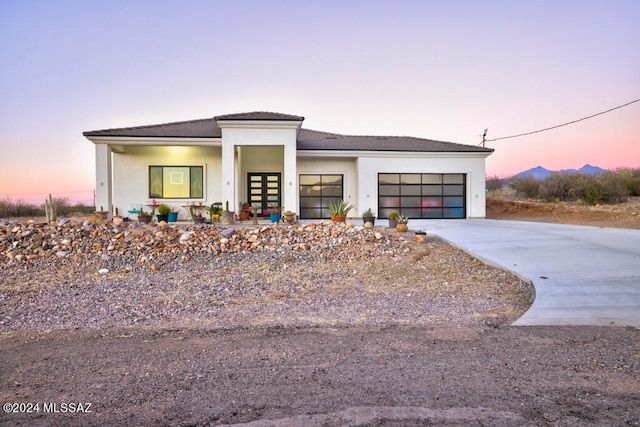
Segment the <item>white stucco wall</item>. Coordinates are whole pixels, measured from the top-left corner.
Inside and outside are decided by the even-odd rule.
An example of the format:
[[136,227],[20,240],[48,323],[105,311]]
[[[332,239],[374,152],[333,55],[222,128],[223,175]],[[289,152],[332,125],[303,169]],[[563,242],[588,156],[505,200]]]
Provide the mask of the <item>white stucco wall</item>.
[[[283,206],[285,210],[297,211],[297,186],[293,185],[296,181],[296,145],[297,133],[301,122],[297,121],[230,121],[218,120],[218,124],[222,131],[223,146],[222,153],[222,199],[229,200],[230,206],[238,206],[240,197],[246,197],[246,185],[242,182],[246,177],[246,173],[242,171],[245,161],[244,154],[236,161],[236,147],[281,147],[282,174],[283,184],[282,190]],[[242,170],[237,171],[238,165]]]
[[191,201],[199,202],[208,205],[214,202],[222,201],[221,194],[221,147],[166,146],[125,146],[122,153],[113,153],[113,179],[114,207],[118,207],[121,215],[125,216],[132,204],[145,204],[151,202],[149,198],[149,165],[165,165],[204,166],[204,199],[155,199],[160,203],[165,203],[178,207],[179,219],[184,219],[188,217],[186,210],[180,207]]

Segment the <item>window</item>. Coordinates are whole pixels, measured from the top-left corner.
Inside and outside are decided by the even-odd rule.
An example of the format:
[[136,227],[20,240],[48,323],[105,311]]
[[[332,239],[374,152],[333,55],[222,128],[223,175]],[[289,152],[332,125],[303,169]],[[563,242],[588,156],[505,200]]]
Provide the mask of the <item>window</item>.
[[396,210],[403,216],[414,218],[465,218],[465,195],[466,185],[465,174],[423,174],[379,173],[378,178],[378,202],[380,218],[387,218],[392,210]]
[[343,175],[333,174],[302,174],[299,176],[300,184],[300,218],[307,219],[312,219],[329,218],[328,207],[329,202],[333,200],[339,200],[343,198]]
[[203,166],[149,166],[149,198],[164,198],[169,199],[173,198],[177,199],[186,198],[203,198],[204,169]]

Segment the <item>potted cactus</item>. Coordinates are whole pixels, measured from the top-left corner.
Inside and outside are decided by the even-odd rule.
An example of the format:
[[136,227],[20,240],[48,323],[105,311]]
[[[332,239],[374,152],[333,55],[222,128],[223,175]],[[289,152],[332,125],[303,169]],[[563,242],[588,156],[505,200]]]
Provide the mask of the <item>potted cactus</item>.
[[397,224],[396,229],[399,232],[404,232],[408,231],[408,226],[409,218],[407,217],[399,216],[397,220]]
[[226,201],[225,206],[225,210],[222,211],[220,215],[220,222],[223,224],[233,224],[234,220],[234,212],[229,210],[229,203],[230,202]]
[[369,209],[362,214],[363,219],[363,224],[370,223],[372,227],[375,223],[376,216],[374,214],[371,208],[367,208]]
[[138,222],[147,224],[151,222],[152,216],[151,214],[146,212],[141,208],[138,214]]
[[389,227],[392,228],[396,228],[396,227],[398,223],[398,219],[400,216],[398,211],[394,210],[390,212],[388,220],[389,222]]

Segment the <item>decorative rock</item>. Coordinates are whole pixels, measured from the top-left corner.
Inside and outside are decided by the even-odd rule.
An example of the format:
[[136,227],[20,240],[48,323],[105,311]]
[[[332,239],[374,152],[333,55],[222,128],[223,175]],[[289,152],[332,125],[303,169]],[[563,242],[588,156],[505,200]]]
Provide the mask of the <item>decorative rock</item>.
[[108,274],[109,272],[109,270],[107,268],[103,268],[98,270],[98,273],[104,275],[104,274]]

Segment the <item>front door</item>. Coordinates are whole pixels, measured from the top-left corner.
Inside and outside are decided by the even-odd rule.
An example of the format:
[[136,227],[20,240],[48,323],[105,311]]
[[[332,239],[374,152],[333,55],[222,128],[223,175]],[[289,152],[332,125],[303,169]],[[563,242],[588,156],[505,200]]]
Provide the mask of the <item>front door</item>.
[[248,173],[248,191],[249,203],[252,208],[257,206],[259,215],[263,215],[264,211],[269,208],[281,207],[281,173]]

